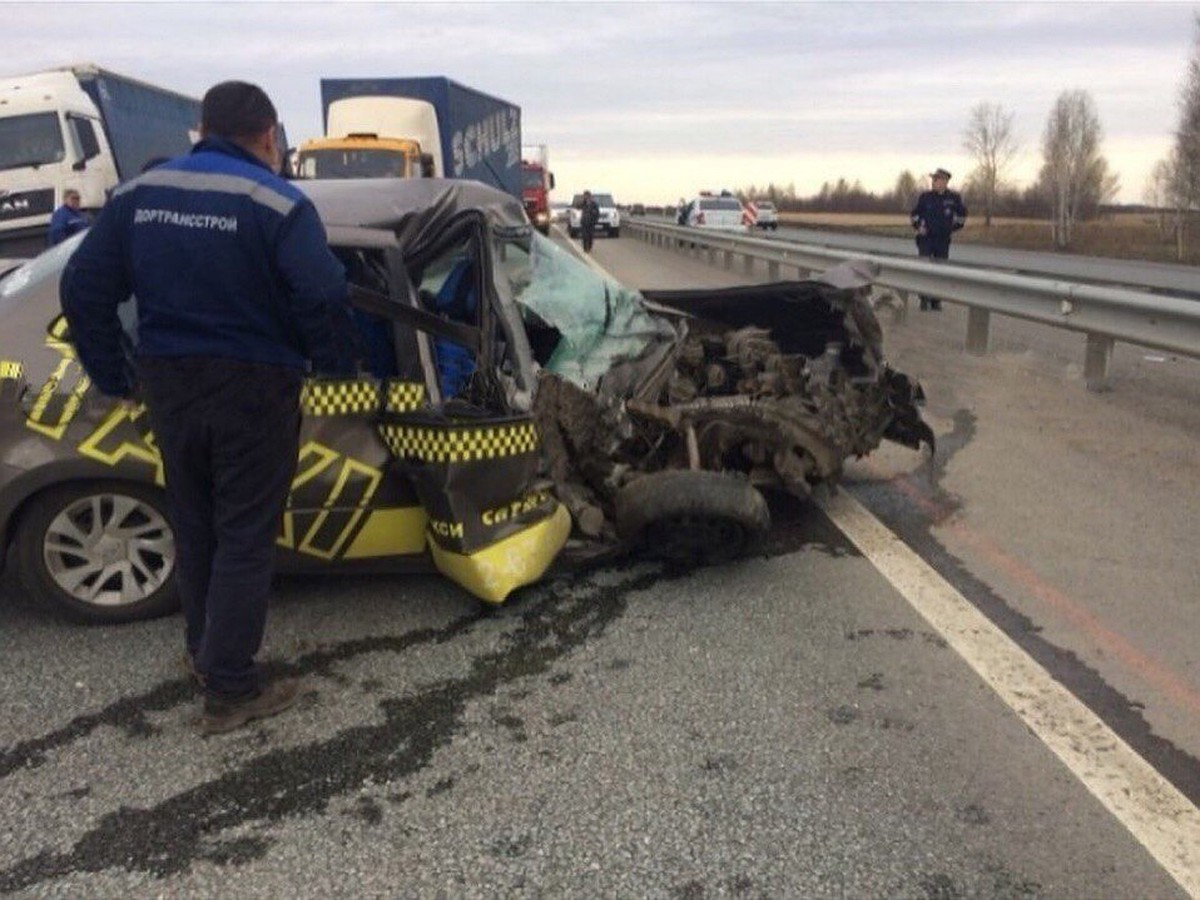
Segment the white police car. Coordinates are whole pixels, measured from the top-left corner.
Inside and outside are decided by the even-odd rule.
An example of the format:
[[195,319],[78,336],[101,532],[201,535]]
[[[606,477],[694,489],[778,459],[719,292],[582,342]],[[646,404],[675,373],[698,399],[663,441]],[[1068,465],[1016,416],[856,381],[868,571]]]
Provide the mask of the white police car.
[[741,201],[729,192],[724,191],[719,194],[704,191],[688,202],[678,214],[678,223],[692,227],[725,231],[744,232],[748,231],[748,217]]

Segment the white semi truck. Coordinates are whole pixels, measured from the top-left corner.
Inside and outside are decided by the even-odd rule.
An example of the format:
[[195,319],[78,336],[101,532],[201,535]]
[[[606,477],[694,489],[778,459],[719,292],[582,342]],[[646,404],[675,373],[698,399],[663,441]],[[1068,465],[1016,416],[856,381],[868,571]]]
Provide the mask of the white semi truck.
[[88,63],[0,80],[0,257],[29,256],[44,249],[51,212],[61,204],[66,189],[79,190],[84,211],[98,210],[117,183],[137,175],[150,160],[185,154],[197,138],[201,103],[196,99],[111,72]]

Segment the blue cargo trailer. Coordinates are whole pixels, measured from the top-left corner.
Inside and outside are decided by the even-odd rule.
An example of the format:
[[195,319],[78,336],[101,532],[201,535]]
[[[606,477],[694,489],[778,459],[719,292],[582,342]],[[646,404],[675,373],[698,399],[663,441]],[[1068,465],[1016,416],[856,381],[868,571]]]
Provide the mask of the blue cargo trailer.
[[[518,106],[461,84],[446,77],[321,79],[324,131],[329,138],[343,136],[330,134],[330,108],[333,103],[359,98],[403,98],[426,104],[431,108],[437,123],[436,147],[422,145],[422,150],[433,155],[438,162],[436,169],[442,176],[482,181],[520,198],[522,189],[521,168],[521,112]],[[378,137],[421,139],[429,135],[379,133]]]
[[193,144],[193,136],[197,135],[201,116],[200,100],[100,69],[77,71],[80,86],[96,104],[115,162],[119,180],[123,181],[136,176],[149,161],[162,157],[175,157],[188,152]]

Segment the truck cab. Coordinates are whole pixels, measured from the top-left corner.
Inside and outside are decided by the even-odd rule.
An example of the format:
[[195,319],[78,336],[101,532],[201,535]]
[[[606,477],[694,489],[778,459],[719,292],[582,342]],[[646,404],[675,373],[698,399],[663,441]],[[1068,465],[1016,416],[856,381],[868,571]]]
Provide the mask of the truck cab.
[[555,185],[553,173],[547,171],[543,163],[523,160],[521,165],[522,169],[522,201],[529,219],[536,228],[544,234],[549,234],[551,217],[549,194]]
[[97,211],[118,182],[137,176],[151,160],[185,154],[198,138],[201,101],[85,63],[79,65],[0,80],[0,256],[34,255],[45,247],[49,219],[69,188],[79,191],[84,211]]
[[341,138],[319,138],[305,142],[299,149],[296,162],[296,176],[303,179],[380,178],[418,178],[433,174],[418,142],[410,139],[382,137],[373,133],[354,133]]
[[44,249],[46,231],[52,211],[62,203],[64,191],[72,188],[80,192],[83,210],[97,210],[105,203],[106,191],[117,183],[117,169],[97,107],[70,71],[44,73],[0,82],[0,235],[5,255],[31,255]]

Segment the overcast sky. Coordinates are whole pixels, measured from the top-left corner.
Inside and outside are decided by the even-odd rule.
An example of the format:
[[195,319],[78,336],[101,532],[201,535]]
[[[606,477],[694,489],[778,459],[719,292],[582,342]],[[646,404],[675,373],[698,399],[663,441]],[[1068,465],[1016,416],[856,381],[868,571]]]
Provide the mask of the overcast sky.
[[1083,88],[1093,93],[1105,131],[1104,151],[1121,180],[1120,201],[1138,202],[1149,170],[1168,150],[1178,117],[1177,93],[1194,45],[1196,3],[589,3],[353,4],[289,3],[88,4],[8,3],[0,6],[6,40],[0,76],[85,61],[198,96],[215,81],[239,77],[260,83],[274,98],[294,143],[320,133],[320,77],[445,75],[518,104],[523,110],[524,142],[548,144],[560,200],[585,187],[611,190],[620,202],[673,200],[701,189],[794,182],[801,193],[813,193],[824,180],[859,179],[870,189],[888,189],[903,168],[923,173],[944,165],[959,184],[971,166],[960,145],[970,106],[986,99],[1012,109],[1022,149],[1011,174],[1019,182],[1029,182],[1039,167],[1041,133],[1054,97],[1064,89]]

